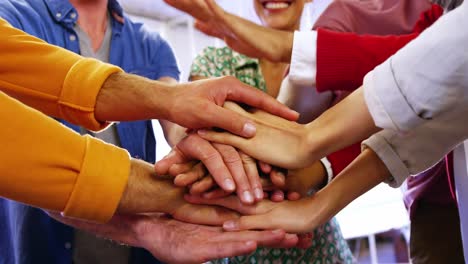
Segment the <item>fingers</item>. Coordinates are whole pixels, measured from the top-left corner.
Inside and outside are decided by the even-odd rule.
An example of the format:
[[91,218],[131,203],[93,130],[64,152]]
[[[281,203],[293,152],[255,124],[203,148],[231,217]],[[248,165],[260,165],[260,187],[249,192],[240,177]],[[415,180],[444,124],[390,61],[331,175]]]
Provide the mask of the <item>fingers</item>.
[[280,188],[284,188],[286,183],[286,179],[284,173],[279,170],[275,168],[275,170],[274,168],[270,174],[270,177],[271,181],[276,187]]
[[244,153],[240,151],[239,154],[246,174],[255,198],[255,201],[259,201],[263,199],[263,192],[259,174],[258,172],[257,163],[254,159]]
[[[206,110],[207,116],[211,116],[210,122],[212,126],[224,129],[236,135],[239,135],[246,138],[249,138],[254,136],[256,132],[256,128],[252,121],[236,112],[223,108],[219,106],[213,106]],[[253,87],[248,89],[254,89]]]
[[216,199],[226,197],[231,195],[232,193],[229,192],[229,193],[221,189],[216,189],[216,190],[209,192],[203,193],[202,196],[203,198],[210,199]]
[[[223,158],[224,162],[230,171],[233,178],[235,182],[237,194],[241,201],[248,204],[252,204],[254,202],[254,198],[250,183],[244,170],[244,166],[240,156],[236,149],[231,146],[221,144],[213,143],[213,146],[216,148]],[[219,180],[224,180],[215,178],[215,180],[219,185]]]
[[194,224],[211,225],[219,226],[226,221],[236,219],[239,217],[238,213],[228,209],[224,208],[204,205],[187,204],[178,208],[176,212],[171,215],[178,220]]
[[214,148],[212,144],[201,138],[195,134],[191,134],[180,142],[176,147],[180,152],[191,158],[196,159],[202,161],[205,166],[210,173],[216,180],[216,181],[221,188],[229,192],[235,191],[236,186],[229,170],[226,166],[224,162],[223,158],[219,152]]
[[270,197],[270,200],[274,202],[280,202],[284,201],[285,197],[284,192],[280,190],[277,190],[273,191]]
[[301,195],[297,192],[289,192],[287,195],[287,199],[291,201],[295,201],[301,199]]
[[[190,189],[190,194],[198,195],[199,194],[204,193],[216,185],[213,178],[209,175],[208,176],[203,178],[199,181],[193,184]],[[226,192],[225,191],[221,189],[217,189],[220,190],[224,192]],[[230,193],[229,191],[228,196]]]
[[197,168],[193,168],[199,163],[195,161],[193,161],[189,162],[180,164],[174,164],[171,166],[170,167],[168,173],[173,176],[176,176],[190,171],[195,169]]
[[204,139],[213,142],[233,146],[239,149],[243,149],[246,146],[247,142],[244,138],[234,135],[230,133],[222,132],[217,132],[210,130],[206,130],[202,129],[197,131],[198,135]]
[[270,113],[277,116],[285,118],[289,120],[294,121],[300,116],[296,111],[290,109],[276,100],[276,99],[257,89],[255,89],[247,85],[235,82],[231,79],[225,79],[231,81],[232,85],[225,86],[229,91],[226,100],[238,102],[242,102],[252,107],[260,109]]
[[243,216],[236,220],[232,220],[226,221],[223,225],[224,230],[229,231],[253,230],[269,230],[277,228],[270,223],[272,222],[268,214],[261,214],[259,215],[255,215]]
[[177,150],[173,149],[171,152],[162,159],[155,164],[155,171],[157,175],[165,175],[169,173],[169,170],[173,164],[179,164],[186,163],[190,161],[190,159],[186,157],[183,153],[177,151]]
[[261,161],[257,162],[259,163],[260,168],[262,172],[266,174],[270,174],[271,170],[272,172],[272,167],[271,165]]
[[239,212],[243,214],[252,214],[256,212],[256,205],[251,205],[243,204],[237,197],[232,195],[227,197],[221,198],[213,198],[211,199],[200,196],[192,195],[185,195],[184,197],[187,202],[194,204],[217,205]]
[[236,240],[234,241],[225,239],[217,243],[206,243],[206,245],[201,248],[197,248],[197,249],[193,254],[199,255],[197,263],[204,263],[210,260],[244,255],[248,255],[254,251],[255,251],[257,247],[257,243],[253,240],[242,241]]
[[311,231],[310,233],[300,234],[298,236],[298,242],[296,246],[296,247],[304,249],[306,249],[312,246],[312,240],[314,236],[314,235]]
[[[184,173],[181,172],[172,168],[175,167],[179,164],[172,166],[170,170],[171,174],[171,175],[177,175],[174,180],[174,183],[176,186],[183,187],[193,184],[197,181],[201,179],[203,179],[207,172],[204,165],[201,163],[199,163],[194,166],[193,166],[191,170]],[[173,174],[172,173],[173,171],[175,173]],[[210,178],[212,177],[207,177]]]

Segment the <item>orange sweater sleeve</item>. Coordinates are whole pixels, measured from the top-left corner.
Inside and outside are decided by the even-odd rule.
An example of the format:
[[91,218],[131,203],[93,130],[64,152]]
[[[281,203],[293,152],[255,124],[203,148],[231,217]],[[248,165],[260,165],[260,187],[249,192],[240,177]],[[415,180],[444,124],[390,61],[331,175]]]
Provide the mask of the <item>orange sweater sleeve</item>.
[[22,102],[48,115],[64,119],[74,124],[78,124],[91,130],[99,130],[105,127],[107,123],[99,122],[95,119],[94,114],[96,99],[100,89],[104,82],[111,74],[123,71],[118,67],[103,63],[94,59],[84,58],[74,53],[52,45],[12,27],[4,20],[0,19],[0,35],[1,39],[0,46],[0,89],[7,94],[16,98]]
[[[109,75],[120,70],[119,68],[81,57],[60,48],[48,44],[11,27],[0,18],[0,90],[6,93],[0,92],[0,118],[2,125],[0,132],[0,196],[43,208],[62,212],[67,216],[105,222],[113,215],[127,182],[130,169],[130,158],[126,151],[89,137],[82,137],[40,112],[21,103],[21,101],[49,115],[66,119],[93,129],[99,129],[105,125],[94,119],[94,107],[97,94],[102,84]],[[20,102],[5,94],[18,98]]]

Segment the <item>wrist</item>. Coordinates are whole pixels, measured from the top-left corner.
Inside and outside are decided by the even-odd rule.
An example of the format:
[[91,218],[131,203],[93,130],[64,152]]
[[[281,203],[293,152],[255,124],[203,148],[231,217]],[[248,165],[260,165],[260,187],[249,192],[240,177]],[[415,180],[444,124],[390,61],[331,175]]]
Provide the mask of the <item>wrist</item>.
[[323,149],[325,147],[322,141],[326,139],[323,136],[323,132],[318,124],[314,121],[305,125],[305,129],[306,133],[304,142],[305,142],[306,153],[303,155],[306,155],[309,161],[316,161],[320,159],[325,156]]
[[128,179],[127,186],[120,201],[117,213],[126,214],[157,212],[172,214],[175,209],[180,206],[182,201],[183,190],[179,188],[174,187],[171,181],[159,178],[155,175],[153,166],[152,165],[140,160],[132,159],[131,164],[130,174]]

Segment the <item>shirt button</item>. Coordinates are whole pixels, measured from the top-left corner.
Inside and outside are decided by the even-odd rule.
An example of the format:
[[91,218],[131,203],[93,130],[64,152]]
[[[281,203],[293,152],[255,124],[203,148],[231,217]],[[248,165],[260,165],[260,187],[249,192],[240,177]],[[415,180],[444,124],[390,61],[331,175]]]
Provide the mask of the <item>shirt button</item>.
[[70,35],[69,39],[72,41],[75,41],[76,40],[76,36],[74,35]]
[[73,12],[73,13],[70,14],[70,16],[73,20],[74,19],[77,17],[77,14]]
[[65,249],[71,249],[72,246],[70,242],[66,242],[64,245]]
[[56,17],[59,18],[63,17],[62,16],[62,14],[60,13],[56,13]]

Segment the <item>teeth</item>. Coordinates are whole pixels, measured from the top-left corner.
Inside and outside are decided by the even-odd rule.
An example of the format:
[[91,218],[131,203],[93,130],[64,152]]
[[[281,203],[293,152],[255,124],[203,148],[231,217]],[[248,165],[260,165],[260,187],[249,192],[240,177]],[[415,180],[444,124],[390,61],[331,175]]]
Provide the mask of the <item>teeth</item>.
[[270,9],[281,9],[288,8],[289,6],[289,4],[284,2],[268,2],[265,4],[265,8]]

